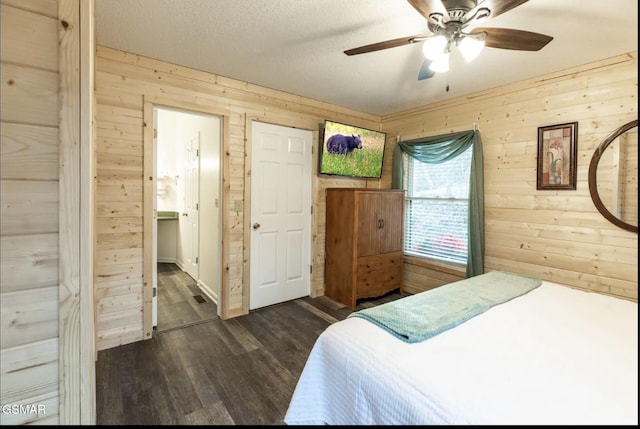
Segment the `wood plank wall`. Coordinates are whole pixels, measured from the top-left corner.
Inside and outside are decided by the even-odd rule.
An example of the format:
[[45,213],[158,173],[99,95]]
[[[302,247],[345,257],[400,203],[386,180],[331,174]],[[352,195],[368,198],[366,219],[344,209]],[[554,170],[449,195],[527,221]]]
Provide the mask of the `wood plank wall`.
[[[618,125],[636,117],[637,62],[635,53],[458,99],[381,118],[270,89],[104,47],[98,46],[96,82],[97,112],[97,224],[96,259],[97,341],[99,350],[148,338],[143,321],[143,188],[144,102],[213,114],[225,117],[223,173],[223,280],[220,303],[223,319],[248,313],[249,219],[244,216],[250,200],[250,145],[250,122],[254,120],[312,130],[314,139],[312,295],[323,294],[325,187],[389,188],[391,181],[391,161],[396,135],[406,139],[467,129],[478,124],[485,145],[485,172],[487,248],[486,268],[516,271],[591,290],[637,299],[637,236],[618,229],[600,216],[591,202],[586,181],[589,158],[600,140]],[[319,126],[325,118],[388,132],[382,180],[327,179],[316,176]],[[578,191],[535,191],[535,174],[537,126],[579,121]],[[405,290],[415,292],[461,279],[461,272],[411,261],[405,265]]]
[[95,360],[91,263],[92,240],[80,240],[92,234],[91,198],[86,186],[92,182],[90,165],[92,140],[91,129],[92,114],[93,0],[0,0],[1,32],[0,62],[2,79],[1,134],[1,229],[1,274],[0,287],[1,331],[0,424],[95,424]]
[[144,281],[143,276],[143,229],[144,103],[218,115],[224,117],[223,144],[223,274],[220,306],[223,319],[248,313],[248,292],[249,219],[243,215],[249,212],[250,190],[246,185],[250,180],[249,148],[251,121],[255,120],[314,131],[313,202],[312,295],[322,294],[324,279],[324,188],[337,186],[350,187],[380,187],[380,180],[325,179],[316,177],[319,127],[326,118],[372,129],[380,129],[379,117],[346,109],[298,96],[104,47],[98,45],[96,55],[97,146],[96,243],[95,267],[97,326],[97,346],[99,350],[148,338],[149,332],[143,320]]
[[57,1],[3,1],[0,6],[1,28],[1,46],[2,104],[0,112],[1,130],[1,261],[0,303],[1,313],[1,404],[43,404],[47,411],[41,414],[0,414],[0,424],[23,424],[28,423],[59,424],[58,363],[58,263],[59,203],[58,188],[59,124],[58,21]]
[[[637,118],[637,52],[606,60],[437,104],[382,117],[383,130],[392,135],[407,139],[471,129],[477,124],[482,137],[484,156],[486,270],[503,270],[538,276],[550,281],[567,284],[578,288],[626,298],[637,301],[638,283],[638,235],[621,229],[602,217],[591,201],[587,179],[590,160],[598,144],[618,127]],[[578,121],[577,190],[536,190],[537,127]],[[411,262],[405,263],[405,289],[414,292],[429,289],[460,278],[459,274],[430,265]],[[381,186],[390,186],[385,180]]]
[[2,247],[1,294],[2,324],[1,347],[2,365],[1,404],[45,404],[49,412],[45,415],[24,416],[1,414],[2,424],[19,424],[37,420],[42,423],[58,424],[58,233],[59,229],[58,220],[58,47],[57,2],[29,2],[28,8],[21,8],[19,4],[3,1],[0,9],[2,36],[1,56],[2,94],[1,120],[2,146],[1,169],[2,199],[1,227]]

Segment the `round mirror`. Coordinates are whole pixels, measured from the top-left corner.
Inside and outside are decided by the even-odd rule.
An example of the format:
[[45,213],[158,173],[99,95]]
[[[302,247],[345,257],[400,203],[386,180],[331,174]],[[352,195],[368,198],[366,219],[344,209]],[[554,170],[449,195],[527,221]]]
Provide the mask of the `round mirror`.
[[597,209],[603,216],[614,224],[628,231],[638,233],[638,184],[637,180],[638,158],[637,130],[638,120],[636,119],[620,127],[603,140],[594,153],[589,168],[588,180],[591,197]]

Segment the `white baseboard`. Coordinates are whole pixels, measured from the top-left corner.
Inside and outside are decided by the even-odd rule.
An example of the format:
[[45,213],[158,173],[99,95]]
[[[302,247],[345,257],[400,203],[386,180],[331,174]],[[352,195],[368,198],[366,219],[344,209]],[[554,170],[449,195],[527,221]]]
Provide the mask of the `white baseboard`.
[[217,292],[213,290],[208,286],[200,281],[199,282],[198,280],[197,285],[209,299],[210,299],[217,305],[218,305],[217,294]]
[[177,264],[177,260],[174,258],[158,258],[157,261],[159,263],[172,263]]

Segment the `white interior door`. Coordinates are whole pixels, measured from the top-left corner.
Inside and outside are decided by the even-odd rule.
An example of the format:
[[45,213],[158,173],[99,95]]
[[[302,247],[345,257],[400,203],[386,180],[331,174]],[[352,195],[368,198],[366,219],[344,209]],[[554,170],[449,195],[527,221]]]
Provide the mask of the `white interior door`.
[[158,318],[157,277],[158,244],[157,217],[157,182],[158,178],[157,165],[157,159],[158,147],[157,140],[158,118],[158,113],[155,108],[153,111],[153,147],[152,151],[154,160],[153,165],[153,220],[152,247],[152,302],[152,326],[156,327],[158,323]]
[[310,295],[311,241],[311,218],[312,132],[257,122],[253,122],[251,148],[251,216],[250,271],[250,310]]
[[199,170],[199,156],[200,136],[199,132],[185,143],[185,191],[184,195],[185,201],[183,216],[184,232],[184,269],[196,282],[199,278],[198,268],[199,256],[199,179],[200,175]]

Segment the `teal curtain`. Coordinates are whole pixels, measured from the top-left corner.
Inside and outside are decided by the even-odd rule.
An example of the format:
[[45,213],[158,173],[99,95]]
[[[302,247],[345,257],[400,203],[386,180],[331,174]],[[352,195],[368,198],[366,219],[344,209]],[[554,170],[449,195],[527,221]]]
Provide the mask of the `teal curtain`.
[[482,144],[479,131],[471,130],[449,134],[398,142],[394,150],[392,172],[392,189],[403,189],[403,153],[425,163],[438,164],[455,158],[472,146],[472,156],[470,172],[468,223],[468,255],[466,271],[466,277],[472,277],[484,273],[484,206],[483,183],[483,161]]

